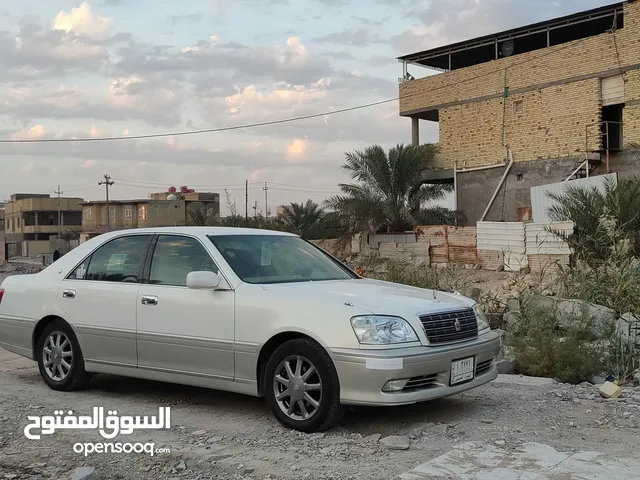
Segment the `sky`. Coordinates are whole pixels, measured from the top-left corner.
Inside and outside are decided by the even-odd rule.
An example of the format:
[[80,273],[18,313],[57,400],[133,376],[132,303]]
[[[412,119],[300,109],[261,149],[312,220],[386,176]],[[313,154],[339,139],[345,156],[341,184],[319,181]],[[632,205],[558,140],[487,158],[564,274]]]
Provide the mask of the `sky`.
[[[398,56],[616,2],[595,0],[360,0],[129,0],[26,0],[0,3],[0,140],[131,136],[228,127],[327,112],[397,97],[402,68]],[[410,119],[399,117],[397,101],[374,107],[296,122],[232,131],[141,140],[71,143],[0,144],[0,201],[15,193],[53,193],[59,184],[65,196],[78,196],[90,200],[104,199],[105,190],[97,184],[106,173],[113,177],[112,199],[143,198],[174,185],[221,193],[223,214],[228,213],[225,191],[240,213],[245,209],[245,180],[249,180],[249,204],[264,212],[266,181],[269,207],[312,199],[318,202],[340,192],[337,184],[351,181],[340,169],[346,153],[378,143],[386,148],[411,141]],[[437,142],[437,123],[421,122],[421,142]],[[428,70],[410,66],[409,71],[416,78],[433,73]]]

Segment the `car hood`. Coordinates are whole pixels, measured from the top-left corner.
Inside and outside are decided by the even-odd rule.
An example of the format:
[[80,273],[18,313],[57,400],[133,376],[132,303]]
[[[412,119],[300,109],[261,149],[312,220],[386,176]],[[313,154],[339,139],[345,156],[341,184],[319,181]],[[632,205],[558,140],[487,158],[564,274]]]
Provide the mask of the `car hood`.
[[298,300],[307,303],[318,302],[328,307],[331,303],[343,305],[347,304],[368,313],[394,315],[413,315],[447,310],[459,308],[467,308],[476,304],[473,300],[460,295],[425,289],[371,279],[351,279],[350,280],[328,281],[264,285],[265,290],[279,296],[288,297],[289,300]]

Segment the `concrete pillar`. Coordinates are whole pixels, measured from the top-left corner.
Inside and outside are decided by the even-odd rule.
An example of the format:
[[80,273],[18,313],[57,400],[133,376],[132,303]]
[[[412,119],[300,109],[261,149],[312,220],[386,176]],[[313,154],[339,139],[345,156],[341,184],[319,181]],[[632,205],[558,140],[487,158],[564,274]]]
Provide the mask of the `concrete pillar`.
[[420,143],[419,142],[419,118],[417,117],[411,117],[412,123],[412,145],[417,147]]

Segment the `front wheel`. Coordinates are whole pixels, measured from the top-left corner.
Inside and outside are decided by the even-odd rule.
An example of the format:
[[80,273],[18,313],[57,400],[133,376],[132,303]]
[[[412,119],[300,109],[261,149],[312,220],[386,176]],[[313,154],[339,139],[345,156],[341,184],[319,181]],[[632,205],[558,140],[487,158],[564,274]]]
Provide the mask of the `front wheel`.
[[45,382],[50,388],[60,391],[70,391],[84,388],[88,383],[90,376],[85,372],[83,356],[78,342],[71,328],[63,320],[59,319],[51,322],[45,327],[37,343],[36,354],[40,373]]
[[294,339],[283,344],[275,350],[267,364],[263,387],[268,404],[273,414],[282,425],[300,431],[310,433],[328,430],[340,421],[347,409],[340,404],[340,390],[337,372],[327,352],[314,341],[307,339]]

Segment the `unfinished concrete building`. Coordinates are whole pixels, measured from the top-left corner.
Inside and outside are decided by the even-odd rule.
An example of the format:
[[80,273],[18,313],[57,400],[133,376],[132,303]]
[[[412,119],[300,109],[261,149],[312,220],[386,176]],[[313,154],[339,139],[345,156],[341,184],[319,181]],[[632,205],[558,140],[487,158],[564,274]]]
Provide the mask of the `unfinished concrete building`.
[[[640,141],[640,2],[628,1],[564,17],[400,57],[404,70],[400,86],[399,115],[411,118],[413,144],[420,144],[420,122],[438,122],[440,152],[430,181],[456,184],[455,207],[464,213],[469,225],[479,220],[512,221],[531,219],[530,187],[612,172],[621,178],[638,172],[637,159],[623,151],[628,142]],[[409,72],[417,73],[417,67],[426,68],[438,73],[417,79]]]

